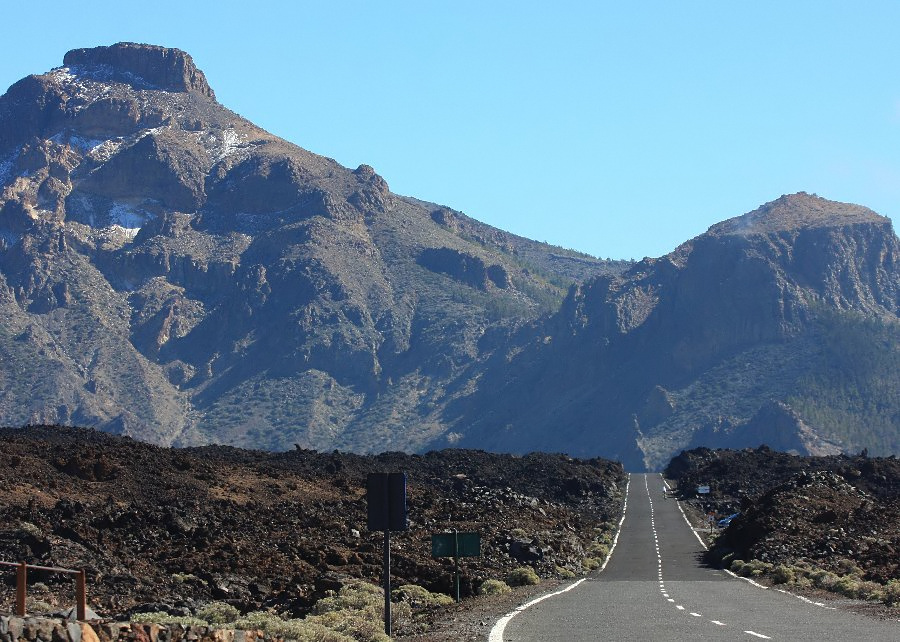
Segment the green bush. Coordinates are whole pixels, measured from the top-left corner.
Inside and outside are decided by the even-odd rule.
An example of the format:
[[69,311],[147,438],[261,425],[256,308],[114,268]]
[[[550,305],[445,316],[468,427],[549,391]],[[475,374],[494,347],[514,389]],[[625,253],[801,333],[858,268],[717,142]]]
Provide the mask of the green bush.
[[209,623],[197,617],[187,616],[174,616],[164,612],[151,612],[147,613],[136,613],[131,616],[130,621],[137,623],[148,623],[164,625],[179,625],[187,627],[190,626],[208,626]]
[[592,571],[597,569],[601,566],[601,562],[599,559],[592,557],[585,557],[582,561],[582,565],[586,571]]
[[[251,630],[263,630],[266,634],[300,642],[357,642],[354,638],[338,632],[310,619],[294,619],[284,620],[273,614],[266,612],[257,611],[249,613],[233,623],[234,629]],[[382,632],[382,640],[388,640]]]
[[511,590],[510,586],[504,581],[495,579],[487,579],[482,583],[478,589],[478,595],[496,595],[506,593]]
[[609,553],[609,547],[602,543],[595,541],[588,547],[588,552],[591,557],[595,557],[603,559],[607,557]]
[[857,594],[857,598],[869,601],[882,601],[884,598],[884,586],[876,582],[863,580],[860,580],[858,584]]
[[558,566],[555,566],[555,572],[558,577],[562,579],[571,579],[575,577],[575,573],[567,568]]
[[832,589],[840,578],[835,574],[826,570],[819,569],[813,572],[811,576],[811,580],[816,587],[827,590],[832,590]]
[[425,588],[418,585],[405,584],[392,591],[392,601],[399,602],[404,602],[413,608],[430,608],[448,605],[454,603],[454,599],[447,595],[440,593],[434,593],[429,591]]
[[[233,628],[247,630],[260,629],[269,634],[303,642],[389,642],[390,638],[383,633],[383,590],[366,582],[359,581],[348,584],[315,604],[313,608],[313,614],[303,619],[281,619],[276,615],[265,612],[251,612],[232,623]],[[398,603],[392,610],[392,624],[411,616],[411,609],[407,603]]]
[[859,584],[856,578],[849,576],[839,577],[834,584],[831,590],[850,598],[856,598],[858,594]]
[[511,586],[515,586],[536,585],[540,583],[540,579],[534,569],[526,566],[514,569],[507,575],[506,582]]
[[860,578],[863,574],[862,570],[853,560],[842,558],[837,563],[839,574],[844,575],[852,575]]
[[197,617],[208,622],[210,625],[220,625],[232,623],[238,618],[240,614],[237,608],[224,602],[211,602],[197,611]]
[[795,580],[795,573],[793,568],[783,565],[779,565],[774,568],[771,575],[773,583],[778,584],[784,584],[793,583]]
[[731,565],[731,571],[743,577],[759,577],[769,572],[774,568],[773,564],[756,560],[751,560],[747,563],[742,560],[734,560]]
[[900,605],[900,580],[890,580],[883,588],[883,594],[882,598],[885,603],[890,606],[896,606]]

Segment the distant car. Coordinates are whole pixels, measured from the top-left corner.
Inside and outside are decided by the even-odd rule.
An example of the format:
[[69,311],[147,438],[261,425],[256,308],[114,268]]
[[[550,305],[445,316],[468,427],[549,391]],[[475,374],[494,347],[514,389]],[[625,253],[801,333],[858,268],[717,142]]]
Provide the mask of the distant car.
[[718,528],[726,528],[734,518],[741,514],[738,512],[721,519],[717,523]]

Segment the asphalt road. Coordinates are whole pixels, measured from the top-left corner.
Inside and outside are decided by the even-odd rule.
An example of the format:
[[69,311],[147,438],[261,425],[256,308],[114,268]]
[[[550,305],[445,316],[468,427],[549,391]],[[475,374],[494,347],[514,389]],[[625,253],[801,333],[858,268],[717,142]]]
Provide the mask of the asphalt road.
[[631,474],[625,513],[617,543],[605,568],[561,592],[507,615],[492,628],[489,642],[533,642],[597,640],[635,641],[672,640],[837,640],[900,641],[900,622],[881,621],[841,611],[771,588],[762,588],[720,570],[704,567],[700,559],[705,548],[687,522],[676,500],[666,497],[660,475]]

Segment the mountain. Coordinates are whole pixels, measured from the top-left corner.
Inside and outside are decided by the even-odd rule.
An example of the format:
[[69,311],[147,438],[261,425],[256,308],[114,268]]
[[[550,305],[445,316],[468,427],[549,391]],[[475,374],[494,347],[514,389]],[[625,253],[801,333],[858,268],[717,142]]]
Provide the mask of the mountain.
[[889,220],[867,209],[802,193],[782,197],[745,215],[722,222],[662,258],[642,260],[621,275],[600,277],[572,288],[558,313],[517,336],[518,343],[504,355],[495,355],[474,395],[451,404],[450,411],[463,425],[473,417],[457,443],[521,452],[565,447],[569,453],[601,452],[626,462],[626,466],[658,468],[681,449],[689,446],[746,447],[764,443],[805,454],[828,454],[847,449],[871,448],[874,454],[900,453],[900,270],[900,245]]
[[442,405],[472,389],[480,365],[515,328],[556,307],[573,281],[623,271],[624,265],[535,242],[489,227],[449,208],[393,194],[382,177],[366,164],[352,170],[269,134],[219,104],[204,75],[185,52],[156,46],[121,43],[66,53],[63,67],[16,82],[0,99],[0,358],[0,423],[54,423],[89,426],[166,445],[216,442],[275,449],[303,447],[365,451],[416,449],[443,433]]
[[521,453],[537,450],[621,459],[629,468],[658,468],[682,448],[704,445],[736,448],[768,442],[775,447],[813,455],[866,448],[874,455],[900,452],[900,245],[889,220],[865,208],[800,193],[781,197],[755,211],[720,223],[663,257],[634,263],[607,261],[529,240],[488,226],[450,208],[399,195],[367,164],[351,170],[264,131],[219,104],[204,74],[182,50],[121,43],[68,52],[60,68],[16,82],[0,102],[0,424],[48,423],[86,426],[166,445],[224,444],[278,450],[299,447],[374,452],[455,446]]

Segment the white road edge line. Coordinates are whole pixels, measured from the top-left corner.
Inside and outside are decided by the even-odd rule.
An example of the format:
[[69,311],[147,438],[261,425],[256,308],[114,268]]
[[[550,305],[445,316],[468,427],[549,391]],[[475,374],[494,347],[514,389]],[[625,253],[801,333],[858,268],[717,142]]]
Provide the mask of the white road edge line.
[[[506,625],[519,613],[542,601],[574,589],[588,578],[582,578],[567,587],[555,592],[539,597],[524,604],[518,607],[513,611],[500,618],[491,630],[489,635],[488,642],[503,642],[503,637]],[[631,473],[629,473],[627,478],[622,516],[620,520],[618,529],[606,558],[604,562],[597,572],[603,572],[617,544],[620,532],[625,519],[627,508],[627,499],[630,486]]]
[[753,636],[764,639],[771,639],[771,637],[759,633],[753,632],[755,631],[746,630],[744,632]]

